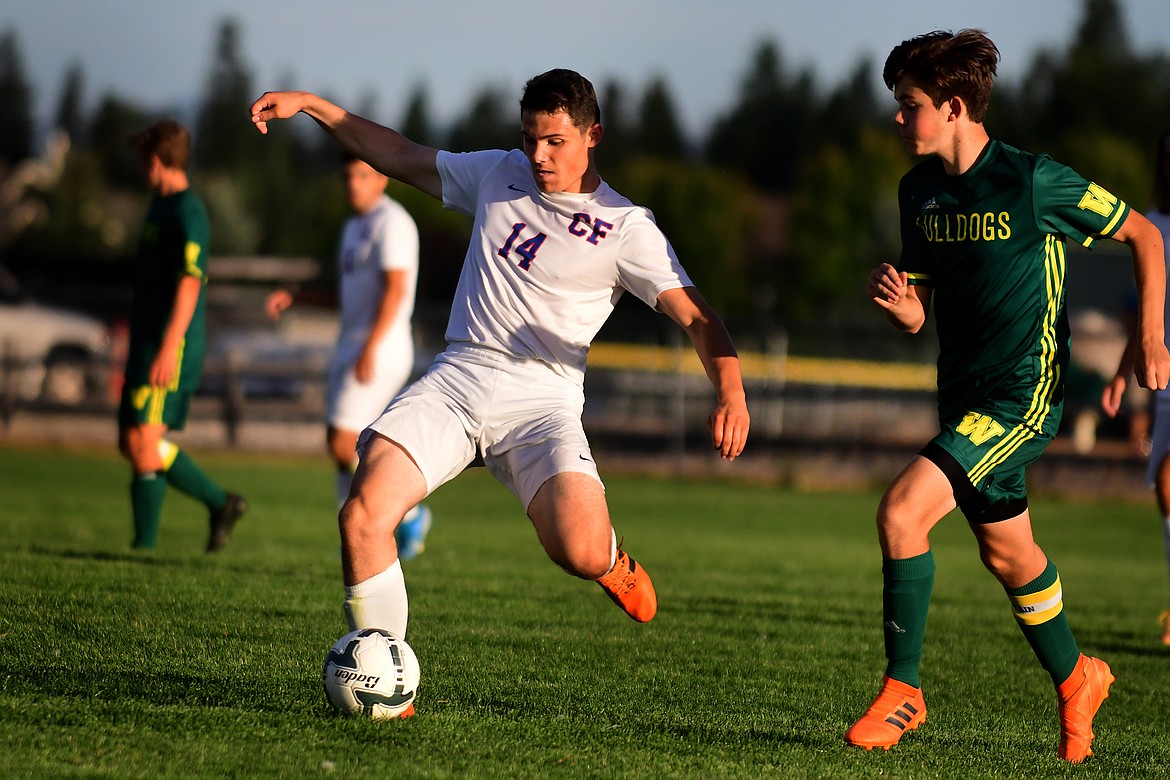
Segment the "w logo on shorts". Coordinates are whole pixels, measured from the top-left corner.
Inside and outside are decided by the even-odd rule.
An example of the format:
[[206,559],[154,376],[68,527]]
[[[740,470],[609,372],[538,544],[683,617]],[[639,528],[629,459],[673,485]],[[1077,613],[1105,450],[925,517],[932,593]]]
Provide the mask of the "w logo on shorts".
[[976,445],[981,445],[993,438],[1000,436],[1005,433],[1005,428],[991,417],[974,412],[968,412],[956,428],[956,432],[961,435],[966,436]]

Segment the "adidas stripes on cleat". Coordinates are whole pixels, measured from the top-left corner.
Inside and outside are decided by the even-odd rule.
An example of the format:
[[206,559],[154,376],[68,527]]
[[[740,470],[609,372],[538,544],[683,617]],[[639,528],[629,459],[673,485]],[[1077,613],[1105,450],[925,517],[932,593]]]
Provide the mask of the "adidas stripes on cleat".
[[926,720],[926,709],[921,689],[885,676],[881,690],[868,709],[850,728],[843,737],[847,743],[870,750],[877,747],[887,750],[898,742],[904,733],[918,728]]
[[624,610],[629,617],[639,622],[647,622],[655,616],[657,607],[655,590],[647,573],[636,562],[633,558],[619,548],[617,552],[616,562],[610,571],[596,581],[613,601]]
[[1073,763],[1079,763],[1092,754],[1091,743],[1095,736],[1092,727],[1093,718],[1103,702],[1109,695],[1109,689],[1115,678],[1105,661],[1081,654],[1071,676],[1057,687],[1061,727],[1059,757]]

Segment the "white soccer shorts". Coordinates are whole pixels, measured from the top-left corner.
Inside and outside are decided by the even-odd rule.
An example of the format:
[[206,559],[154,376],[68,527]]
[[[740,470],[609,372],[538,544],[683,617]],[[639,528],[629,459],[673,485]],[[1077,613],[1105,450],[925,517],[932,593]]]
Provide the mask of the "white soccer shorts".
[[583,388],[558,374],[539,361],[515,358],[493,350],[464,345],[453,345],[437,357],[425,375],[404,390],[363,434],[359,453],[373,430],[403,447],[420,469],[426,481],[428,494],[463,471],[480,452],[490,472],[520,499],[525,509],[545,481],[559,473],[585,473],[601,482],[581,422],[584,399]]
[[395,343],[388,339],[380,343],[375,362],[375,375],[366,383],[359,382],[354,373],[354,367],[364,346],[361,342],[345,341],[338,344],[327,371],[326,422],[337,429],[360,432],[381,414],[410,378],[414,358],[413,344],[406,340]]
[[1148,460],[1147,473],[1147,480],[1150,487],[1156,484],[1158,471],[1163,460],[1170,452],[1170,395],[1159,392],[1156,397],[1153,424],[1151,438],[1151,448]]

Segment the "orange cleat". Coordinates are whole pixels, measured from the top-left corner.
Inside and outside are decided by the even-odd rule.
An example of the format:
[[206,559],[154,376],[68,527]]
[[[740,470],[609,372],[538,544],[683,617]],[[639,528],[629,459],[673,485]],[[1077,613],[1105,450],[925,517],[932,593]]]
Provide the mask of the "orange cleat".
[[1108,698],[1110,685],[1116,680],[1108,665],[1104,661],[1081,654],[1071,676],[1057,687],[1061,725],[1061,736],[1059,748],[1059,757],[1073,763],[1079,763],[1092,754],[1091,743],[1095,736],[1092,727],[1093,718],[1104,700]]
[[1170,610],[1162,612],[1159,618],[1159,622],[1163,629],[1161,642],[1165,646],[1170,646]]
[[844,735],[845,742],[870,750],[877,747],[887,750],[898,742],[906,731],[917,729],[926,719],[926,710],[922,690],[884,675],[882,689],[864,714],[850,728]]
[[643,568],[639,567],[635,560],[619,548],[615,564],[609,572],[596,581],[613,601],[625,611],[627,615],[636,621],[644,623],[649,621],[655,616],[657,608],[656,594],[652,582]]

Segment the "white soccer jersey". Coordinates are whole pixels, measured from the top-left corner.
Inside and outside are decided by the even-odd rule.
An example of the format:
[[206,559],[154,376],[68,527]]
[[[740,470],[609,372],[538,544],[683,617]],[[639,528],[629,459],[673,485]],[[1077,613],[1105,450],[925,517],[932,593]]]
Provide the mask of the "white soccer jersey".
[[417,228],[407,210],[384,194],[371,211],[350,218],[344,226],[338,256],[340,287],[341,342],[364,342],[376,317],[385,287],[383,277],[385,271],[401,270],[406,272],[406,291],[386,339],[392,341],[410,340],[410,328],[415,299],[419,241]]
[[474,216],[474,226],[446,332],[448,343],[472,343],[514,356],[542,360],[563,376],[582,384],[589,345],[626,289],[653,308],[662,292],[692,284],[649,210],[636,206],[602,182],[595,192],[544,194],[536,187],[527,158],[520,150],[461,153],[440,152],[437,159],[444,206]]

